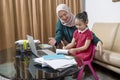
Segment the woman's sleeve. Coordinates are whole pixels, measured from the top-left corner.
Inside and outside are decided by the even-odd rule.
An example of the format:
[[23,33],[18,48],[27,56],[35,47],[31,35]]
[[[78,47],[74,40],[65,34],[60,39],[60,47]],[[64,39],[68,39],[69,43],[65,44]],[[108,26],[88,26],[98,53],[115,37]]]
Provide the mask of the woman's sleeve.
[[95,34],[95,33],[92,32],[93,38],[93,40],[92,40],[95,45],[97,45],[98,42],[101,41]]
[[60,43],[63,38],[63,32],[62,25],[60,21],[61,20],[58,20],[56,28],[56,34],[55,38],[57,42],[56,45]]

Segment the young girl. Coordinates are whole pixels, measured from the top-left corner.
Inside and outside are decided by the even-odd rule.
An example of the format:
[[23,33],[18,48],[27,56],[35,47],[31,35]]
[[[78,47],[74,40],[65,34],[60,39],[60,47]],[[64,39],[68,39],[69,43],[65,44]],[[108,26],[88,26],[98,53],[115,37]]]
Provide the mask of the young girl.
[[88,22],[88,17],[86,12],[81,12],[83,13],[78,13],[75,18],[75,24],[77,28],[77,31],[76,29],[73,35],[73,38],[71,42],[72,43],[70,43],[65,47],[64,48],[64,49],[68,49],[69,54],[74,56],[76,59],[78,66],[81,66],[82,65],[82,61],[84,61],[90,59],[92,51],[93,46],[91,41],[93,38],[92,33],[88,28],[87,26]]

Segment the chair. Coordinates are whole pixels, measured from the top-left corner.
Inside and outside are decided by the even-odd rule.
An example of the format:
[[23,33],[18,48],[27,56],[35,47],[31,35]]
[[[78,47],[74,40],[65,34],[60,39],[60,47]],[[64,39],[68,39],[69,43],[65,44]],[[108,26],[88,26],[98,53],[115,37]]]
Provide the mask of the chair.
[[82,79],[82,75],[85,67],[87,64],[92,73],[95,79],[95,80],[99,80],[99,79],[92,66],[91,63],[93,60],[94,55],[95,51],[95,46],[93,46],[93,49],[91,59],[83,62],[83,66],[81,70],[80,68],[79,74],[78,72],[77,80],[81,80]]

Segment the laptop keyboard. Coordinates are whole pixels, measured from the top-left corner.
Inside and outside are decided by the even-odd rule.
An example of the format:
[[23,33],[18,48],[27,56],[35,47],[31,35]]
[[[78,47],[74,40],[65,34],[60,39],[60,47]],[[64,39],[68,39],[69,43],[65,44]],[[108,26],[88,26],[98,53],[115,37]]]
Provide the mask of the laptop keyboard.
[[52,51],[47,49],[43,49],[42,51],[47,54],[54,54],[56,53]]
[[40,56],[52,54],[55,54],[55,52],[50,51],[52,50],[45,49],[43,50],[37,50],[38,55]]
[[48,55],[47,54],[40,50],[37,50],[37,54],[41,57],[44,55]]

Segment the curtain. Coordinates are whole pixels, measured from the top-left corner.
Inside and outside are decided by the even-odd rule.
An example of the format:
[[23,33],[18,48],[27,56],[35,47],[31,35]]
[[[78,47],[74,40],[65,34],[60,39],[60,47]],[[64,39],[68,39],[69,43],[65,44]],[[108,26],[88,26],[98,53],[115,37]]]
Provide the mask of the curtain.
[[28,34],[34,37],[34,39],[38,39],[42,42],[40,43],[48,43],[48,37],[53,37],[55,36],[56,24],[58,19],[56,15],[56,6],[61,3],[63,3],[67,4],[70,8],[73,14],[75,15],[79,12],[81,11],[81,0],[0,0],[0,74],[5,76],[6,77],[12,78],[15,77],[16,73],[15,66],[14,66],[17,60],[16,59],[17,55],[16,57],[15,42],[16,41],[22,39],[26,39],[26,35]]
[[42,42],[40,43],[48,43],[48,37],[54,37],[55,35],[56,26],[57,20],[58,19],[56,15],[56,6],[61,3],[64,3],[68,5],[75,16],[78,12],[82,11],[81,10],[81,5],[82,7],[81,0],[0,0],[0,51],[8,48],[16,46],[14,42],[20,39],[26,39],[26,35],[28,34],[34,37],[34,39],[38,39]]
[[[48,43],[48,37],[54,37],[55,35],[56,26],[57,20],[58,19],[56,15],[56,6],[61,3],[63,3],[67,4],[70,8],[73,14],[75,15],[79,12],[81,11],[81,5],[82,7],[81,0],[0,0],[0,74],[5,74],[10,77],[13,77],[13,73],[14,74],[12,70],[15,70],[10,66],[8,65],[13,65],[13,62],[12,64],[7,63],[15,60],[16,52],[15,48],[11,48],[14,47],[15,47],[15,41],[22,39],[26,39],[26,35],[28,34],[34,37],[34,39],[38,39],[42,42],[40,43]],[[4,67],[5,66],[7,67]],[[8,73],[10,74],[7,74]]]

